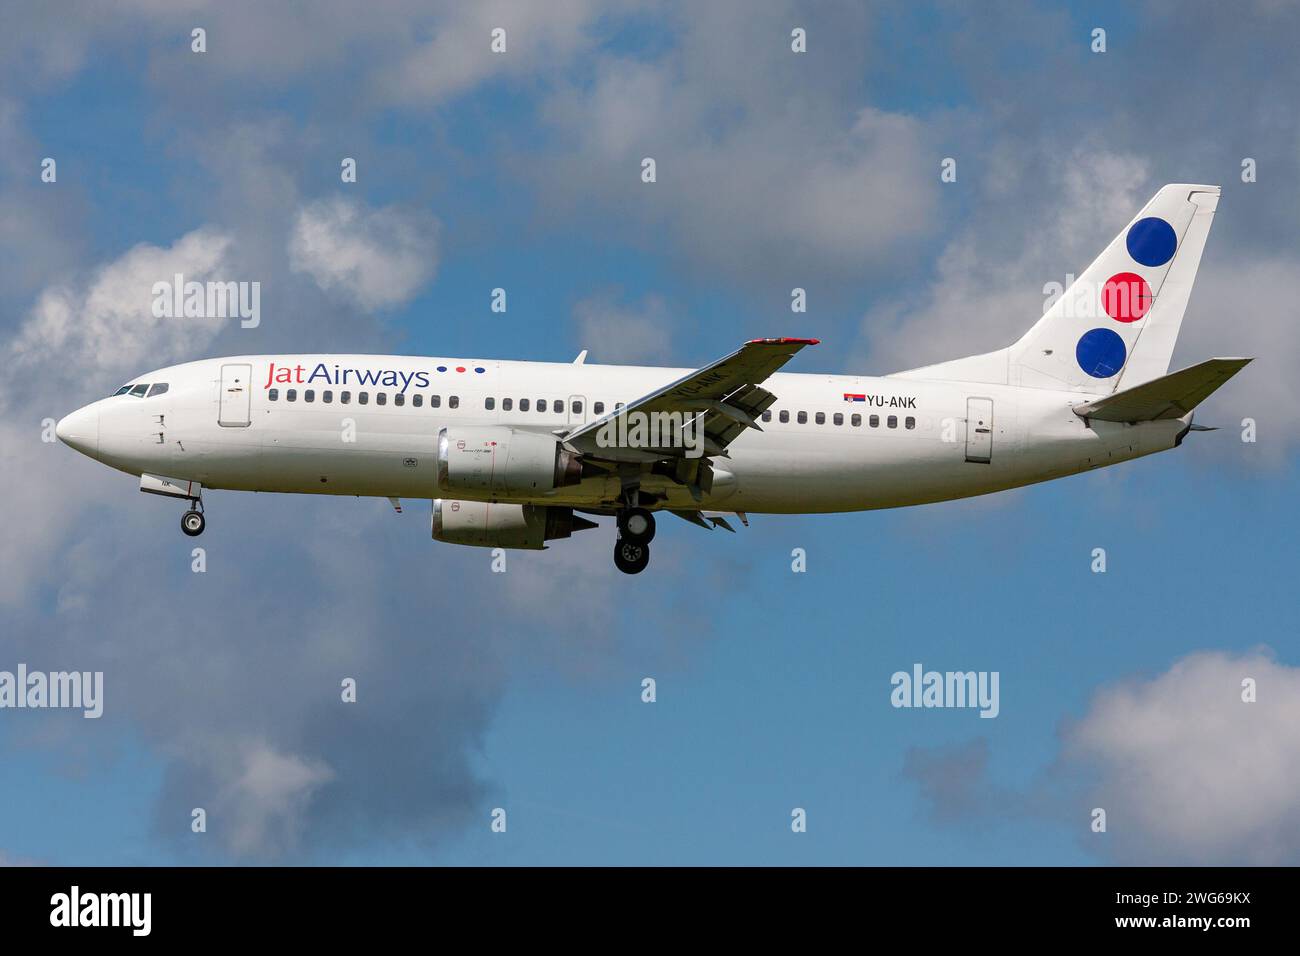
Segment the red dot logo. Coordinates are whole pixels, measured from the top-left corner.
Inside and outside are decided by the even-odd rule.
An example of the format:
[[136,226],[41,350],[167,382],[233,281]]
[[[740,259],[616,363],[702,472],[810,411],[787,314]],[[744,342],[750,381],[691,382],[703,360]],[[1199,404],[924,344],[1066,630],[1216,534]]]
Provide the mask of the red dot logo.
[[1130,323],[1142,318],[1151,307],[1152,297],[1149,286],[1141,276],[1126,271],[1115,275],[1108,279],[1102,289],[1101,298],[1103,309],[1114,320],[1125,323]]

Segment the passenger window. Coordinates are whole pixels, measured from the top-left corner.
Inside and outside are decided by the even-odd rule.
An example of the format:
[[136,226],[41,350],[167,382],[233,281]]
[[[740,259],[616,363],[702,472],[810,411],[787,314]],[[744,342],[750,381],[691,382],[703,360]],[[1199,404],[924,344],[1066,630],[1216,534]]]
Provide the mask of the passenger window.
[[860,427],[862,423],[862,419],[861,415],[856,413],[851,415],[850,424],[851,422],[852,427]]
[[349,404],[351,400],[351,393],[348,391],[342,391],[340,394],[340,404]]
[[897,416],[892,415],[887,417],[887,427],[891,429],[897,428],[898,422]]
[[449,396],[449,400],[448,404],[449,408],[454,409],[459,408],[459,397],[454,395]]
[[806,424],[808,419],[806,411],[799,411],[797,414],[797,423],[802,424]]
[[333,399],[333,392],[330,390],[325,390],[322,394],[322,401],[325,403],[332,403]]
[[502,402],[502,407],[504,411],[511,411],[513,408],[513,398],[504,398]]
[[404,393],[397,393],[394,397],[394,406],[404,406],[406,401]]
[[521,399],[519,403],[519,410],[522,412],[528,412],[530,409],[530,400],[526,399]]
[[423,396],[421,393],[417,393],[412,396],[412,403],[413,407],[422,407],[423,403]]
[[154,383],[148,393],[148,397],[152,397],[168,392],[168,383]]
[[547,400],[543,399],[538,399],[536,405],[537,403],[537,412],[547,412]]
[[604,403],[599,401],[594,403],[593,410],[596,415],[603,415],[604,411]]
[[274,401],[278,400],[279,395],[279,391],[275,388],[271,388],[268,393],[268,401]]
[[869,418],[869,425],[871,428],[875,428],[879,427],[880,420],[878,415],[873,414]]
[[769,410],[762,412],[761,420],[765,422],[770,422],[772,419],[772,412]]
[[574,414],[581,414],[583,410],[583,406],[581,401],[573,401],[571,404],[571,412]]
[[824,412],[817,412],[815,415],[815,423],[819,425],[825,424],[826,417]]
[[376,405],[386,405],[387,401],[387,393],[380,392],[376,394]]
[[431,408],[436,408],[440,407],[441,403],[441,399],[440,395],[430,395],[429,404]]
[[304,402],[313,402],[315,398],[315,394],[314,390],[304,390]]
[[486,410],[494,410],[495,406],[495,397],[487,397],[484,402]]
[[129,394],[136,397],[144,397],[148,389],[148,384],[139,384],[132,388]]
[[779,414],[779,421],[782,423],[789,423],[789,410],[781,410]]
[[915,428],[916,423],[916,419],[911,416],[905,417],[905,428],[910,430]]
[[837,426],[842,426],[844,422],[844,417],[842,413],[835,413],[833,416],[833,424]]
[[286,393],[286,401],[291,402],[296,401],[297,395],[297,391],[294,389],[289,389]]
[[357,400],[358,404],[363,405],[368,404],[369,398],[368,393],[363,391],[357,394]]

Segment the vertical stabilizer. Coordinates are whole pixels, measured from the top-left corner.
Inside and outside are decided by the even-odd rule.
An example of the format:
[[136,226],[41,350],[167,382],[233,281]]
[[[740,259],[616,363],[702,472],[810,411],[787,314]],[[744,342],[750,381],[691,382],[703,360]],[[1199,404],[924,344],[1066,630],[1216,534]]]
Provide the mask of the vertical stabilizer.
[[1133,386],[1166,374],[1220,193],[1218,186],[1183,184],[1165,185],[1008,353],[1011,384],[1102,393]]

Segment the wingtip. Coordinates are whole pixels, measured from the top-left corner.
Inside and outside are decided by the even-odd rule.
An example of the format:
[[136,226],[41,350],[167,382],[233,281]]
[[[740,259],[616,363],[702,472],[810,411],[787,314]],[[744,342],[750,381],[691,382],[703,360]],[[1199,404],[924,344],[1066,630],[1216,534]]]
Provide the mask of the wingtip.
[[755,345],[788,345],[792,344],[805,345],[819,345],[821,340],[813,338],[776,337],[778,338],[760,338],[751,340],[746,344]]

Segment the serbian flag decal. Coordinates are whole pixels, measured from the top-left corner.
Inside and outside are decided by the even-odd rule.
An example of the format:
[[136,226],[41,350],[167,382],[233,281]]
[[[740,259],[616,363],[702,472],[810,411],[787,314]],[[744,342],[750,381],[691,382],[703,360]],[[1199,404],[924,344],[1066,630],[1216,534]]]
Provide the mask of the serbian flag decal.
[[843,393],[843,398],[845,402],[866,402],[866,395],[858,393]]

